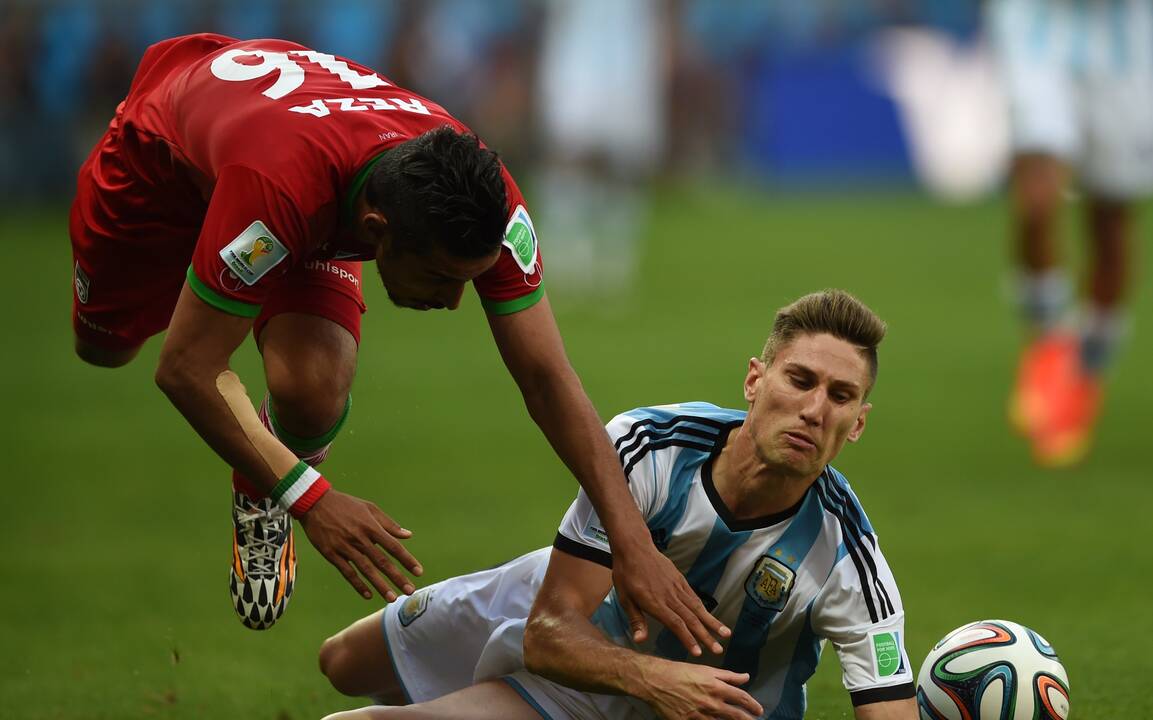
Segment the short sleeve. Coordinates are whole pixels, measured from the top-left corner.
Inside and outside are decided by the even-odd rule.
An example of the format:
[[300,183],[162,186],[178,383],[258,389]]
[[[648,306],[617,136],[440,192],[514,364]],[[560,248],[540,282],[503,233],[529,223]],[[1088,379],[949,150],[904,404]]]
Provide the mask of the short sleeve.
[[502,173],[505,181],[510,213],[507,222],[500,255],[494,266],[474,280],[474,286],[487,313],[496,315],[511,314],[525,309],[537,303],[543,296],[543,267],[537,233],[522,194],[506,168],[502,168]]
[[837,653],[842,667],[844,687],[850,692],[854,705],[909,698],[915,695],[912,668],[904,644],[904,613],[896,582],[873,534],[867,533],[847,547],[843,546],[841,557],[814,604],[813,625],[817,635],[830,639]]
[[230,314],[254,318],[271,291],[297,259],[306,255],[306,224],[295,204],[277,187],[263,175],[246,167],[228,166],[219,173],[188,273],[188,281],[194,292],[208,304]]
[[[611,567],[611,550],[607,532],[583,487],[561,521],[554,547],[567,553]],[[658,475],[652,462],[635,463],[626,477],[630,492],[646,522],[653,513],[660,489],[656,481]],[[617,416],[607,424],[606,429],[619,457],[623,459],[635,444],[647,442],[647,438],[641,435],[639,431],[643,423],[627,414]]]

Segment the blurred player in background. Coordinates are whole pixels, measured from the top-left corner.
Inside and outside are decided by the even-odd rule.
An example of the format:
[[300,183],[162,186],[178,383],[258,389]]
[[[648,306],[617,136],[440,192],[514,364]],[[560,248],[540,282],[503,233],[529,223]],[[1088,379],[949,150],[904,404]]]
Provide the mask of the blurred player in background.
[[546,245],[553,263],[549,276],[579,297],[595,300],[618,298],[630,288],[636,271],[648,208],[648,185],[665,151],[670,60],[670,4],[659,0],[587,0],[568,2],[546,2],[536,94],[543,142],[543,165],[538,174],[537,193],[542,223],[550,229]]
[[[1045,465],[1067,465],[1082,459],[1088,450],[1101,405],[1103,374],[1114,358],[1127,326],[1123,307],[1128,287],[1128,261],[1134,221],[1133,201],[1153,191],[1153,7],[1149,0],[993,0],[988,9],[991,35],[1000,58],[1010,102],[1016,158],[1013,173],[1014,234],[1020,271],[1019,301],[1032,338],[1022,357],[1010,408],[1013,423],[1031,439],[1036,460]],[[1058,221],[1071,173],[1076,176],[1084,196],[1089,263],[1084,297],[1072,323],[1067,318],[1073,293],[1059,253]]]
[[806,682],[816,668],[823,639],[833,642],[858,719],[915,720],[912,669],[903,646],[904,613],[897,587],[866,514],[844,476],[828,465],[846,443],[859,440],[864,430],[885,325],[864,305],[841,290],[811,294],[780,310],[761,357],[751,359],[743,387],[747,413],[700,402],[637,409],[616,417],[607,425],[630,481],[629,488],[659,547],[676,564],[708,606],[735,629],[724,654],[690,657],[669,634],[654,628],[648,642],[633,643],[611,576],[613,557],[601,522],[583,490],[563,519],[552,550],[540,549],[495,569],[440,582],[359,621],[324,643],[320,666],[339,691],[408,707],[370,708],[333,715],[328,720],[452,719],[457,720],[710,718],[803,717]]
[[[493,337],[534,419],[601,511],[621,560],[616,575],[635,602],[669,626],[690,648],[722,631],[669,561],[658,553],[629,497],[615,452],[566,357],[543,287],[536,235],[519,190],[499,160],[439,106],[386,81],[366,67],[283,40],[242,41],[204,33],[176,38],[150,46],[109,128],[81,169],[70,225],[74,254],[76,352],[88,363],[118,367],[134,359],[145,339],[168,328],[155,380],[194,428],[234,470],[232,595],[237,612],[248,627],[267,628],[280,617],[291,595],[296,571],[291,516],[298,518],[313,545],[367,598],[370,584],[388,600],[396,598],[386,579],[408,594],[415,589],[388,555],[416,574],[422,569],[399,541],[411,535],[373,504],[333,490],[316,470],[348,414],[363,310],[360,261],[373,261],[392,302],[416,310],[455,309],[472,281],[485,307]],[[252,331],[262,354],[268,389],[260,414],[266,425],[302,462],[279,478],[238,423],[216,384],[236,348]],[[644,626],[643,614],[631,603],[634,624]]]

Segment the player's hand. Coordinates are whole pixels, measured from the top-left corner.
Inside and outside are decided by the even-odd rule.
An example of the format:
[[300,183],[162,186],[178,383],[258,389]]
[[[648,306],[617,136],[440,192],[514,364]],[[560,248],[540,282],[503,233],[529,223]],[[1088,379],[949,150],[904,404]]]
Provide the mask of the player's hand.
[[372,597],[369,583],[390,603],[398,597],[385,578],[404,594],[412,594],[416,588],[391,559],[395,559],[415,576],[422,575],[422,566],[399,541],[413,535],[372,503],[334,490],[326,492],[299,520],[313,546],[344,575],[345,579],[366,599]]
[[709,613],[683,576],[671,561],[660,553],[652,543],[639,546],[646,549],[622,553],[614,547],[613,580],[622,607],[628,616],[634,642],[643,642],[647,637],[647,623],[643,613],[648,613],[672,632],[693,656],[701,656],[701,644],[717,655],[724,651],[717,638],[728,638],[732,632]]
[[697,720],[710,719],[739,720],[755,720],[763,714],[763,708],[753,697],[739,687],[749,681],[750,675],[712,667],[678,662],[669,662],[660,666],[657,672],[646,674],[644,681],[645,693],[642,699],[649,704],[658,715],[666,720]]

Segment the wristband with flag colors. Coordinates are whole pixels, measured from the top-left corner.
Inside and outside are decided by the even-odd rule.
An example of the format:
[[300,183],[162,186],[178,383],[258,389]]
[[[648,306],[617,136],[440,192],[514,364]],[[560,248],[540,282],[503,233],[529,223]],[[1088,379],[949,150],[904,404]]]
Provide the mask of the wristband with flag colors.
[[331,487],[330,483],[315,469],[301,460],[280,481],[270,493],[271,499],[298,519],[311,508]]

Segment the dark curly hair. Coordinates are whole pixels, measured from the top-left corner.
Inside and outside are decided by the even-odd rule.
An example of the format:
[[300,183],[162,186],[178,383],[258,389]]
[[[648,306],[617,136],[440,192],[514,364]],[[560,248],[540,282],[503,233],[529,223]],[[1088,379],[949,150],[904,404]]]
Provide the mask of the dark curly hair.
[[386,152],[373,169],[366,184],[365,195],[367,202],[387,218],[397,249],[425,254],[438,246],[455,257],[475,259],[489,255],[499,248],[508,217],[507,196],[497,153],[481,147],[478,138],[445,125],[400,144]]

